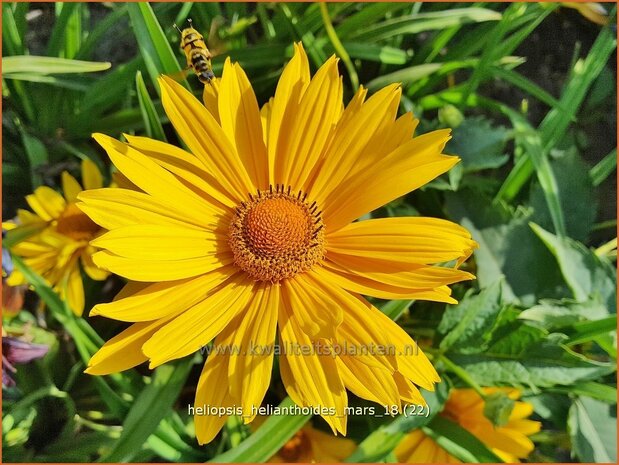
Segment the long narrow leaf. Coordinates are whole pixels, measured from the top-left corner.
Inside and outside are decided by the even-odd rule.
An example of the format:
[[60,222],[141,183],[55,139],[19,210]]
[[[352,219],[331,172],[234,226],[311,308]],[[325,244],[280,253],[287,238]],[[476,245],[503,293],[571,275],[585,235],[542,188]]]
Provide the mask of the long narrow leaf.
[[154,433],[162,419],[168,414],[177,398],[185,382],[194,360],[190,357],[179,362],[162,366],[156,370],[151,382],[140,394],[133,404],[123,424],[123,432],[111,451],[99,459],[100,462],[126,462],[132,460],[140,450],[140,446]]
[[[143,58],[150,76],[153,83],[159,91],[157,80],[160,74],[176,74],[180,72],[181,68],[173,53],[169,42],[149,3],[130,3],[127,6],[131,23]],[[186,80],[183,85],[187,86]]]

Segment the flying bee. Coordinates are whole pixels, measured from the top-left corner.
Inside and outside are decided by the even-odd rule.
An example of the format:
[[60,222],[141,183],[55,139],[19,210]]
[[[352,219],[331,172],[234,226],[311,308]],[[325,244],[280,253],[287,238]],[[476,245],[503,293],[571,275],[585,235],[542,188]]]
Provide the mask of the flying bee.
[[211,80],[215,78],[212,68],[212,62],[211,64],[212,55],[205,43],[203,35],[193,28],[191,19],[188,19],[189,27],[182,30],[175,24],[174,25],[181,35],[180,45],[185,54],[187,63],[187,70],[192,68],[199,80],[204,84],[210,84]]

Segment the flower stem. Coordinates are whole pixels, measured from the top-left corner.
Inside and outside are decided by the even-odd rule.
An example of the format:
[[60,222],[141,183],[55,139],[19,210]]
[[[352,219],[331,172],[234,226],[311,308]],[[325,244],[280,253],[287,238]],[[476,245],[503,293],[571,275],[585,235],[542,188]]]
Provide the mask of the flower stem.
[[478,383],[462,368],[457,365],[445,356],[446,355],[441,354],[437,358],[451,371],[457,375],[458,377],[479,394],[481,398],[485,400],[486,394]]
[[353,90],[357,90],[359,86],[359,81],[357,73],[353,63],[352,62],[349,55],[340,40],[332,24],[329,14],[327,4],[326,2],[319,3],[324,26],[328,36],[337,54],[343,61],[347,69]]

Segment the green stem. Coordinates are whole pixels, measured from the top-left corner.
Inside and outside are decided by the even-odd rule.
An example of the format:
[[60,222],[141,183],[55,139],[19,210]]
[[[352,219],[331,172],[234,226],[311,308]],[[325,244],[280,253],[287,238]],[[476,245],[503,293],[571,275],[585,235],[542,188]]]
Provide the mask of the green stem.
[[479,394],[482,399],[486,400],[486,394],[478,383],[462,368],[457,365],[445,356],[445,355],[441,354],[438,356],[438,360],[442,362],[447,368],[455,374],[463,381],[472,388]]
[[352,87],[355,92],[359,88],[359,79],[355,68],[349,55],[340,40],[332,24],[328,10],[327,3],[321,1],[320,8],[324,26],[328,36],[337,54],[343,61],[348,71]]

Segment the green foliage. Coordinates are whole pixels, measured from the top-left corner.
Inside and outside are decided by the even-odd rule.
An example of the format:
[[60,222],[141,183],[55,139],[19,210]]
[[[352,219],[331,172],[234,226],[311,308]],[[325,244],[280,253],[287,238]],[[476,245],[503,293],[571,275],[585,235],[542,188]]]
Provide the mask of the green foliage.
[[[191,17],[214,53],[214,73],[220,76],[226,57],[239,62],[248,74],[261,106],[273,95],[283,66],[291,58],[294,41],[302,41],[314,72],[333,52],[340,56],[346,102],[360,84],[373,92],[393,82],[402,83],[400,114],[410,110],[420,119],[419,134],[439,127],[452,127],[452,138],[444,152],[460,156],[461,164],[416,192],[395,201],[367,217],[406,215],[441,216],[466,227],[480,246],[462,267],[478,276],[474,282],[452,286],[457,305],[408,301],[375,301],[376,305],[419,341],[443,379],[435,392],[422,392],[429,406],[429,416],[349,416],[348,435],[359,444],[347,462],[396,461],[394,450],[408,432],[419,428],[462,462],[497,462],[501,460],[479,439],[441,413],[452,387],[472,387],[485,398],[484,414],[497,426],[505,425],[514,403],[502,393],[483,395],[482,387],[517,386],[534,408],[533,419],[545,421],[529,461],[564,461],[567,453],[580,462],[616,461],[616,193],[612,182],[616,173],[616,76],[611,67],[616,51],[615,10],[607,6],[611,25],[603,27],[589,23],[558,3],[466,4],[432,3],[201,3],[6,3],[2,3],[3,75],[3,221],[14,217],[18,208],[27,208],[24,197],[43,184],[58,190],[63,169],[78,175],[80,160],[93,160],[109,181],[113,172],[101,149],[90,140],[93,132],[143,135],[181,145],[162,108],[157,80],[162,73],[174,76],[201,99],[202,87],[194,75],[181,76],[186,63],[174,25]],[[3,390],[3,461],[11,462],[169,461],[174,462],[265,462],[305,425],[328,431],[319,419],[306,416],[273,416],[254,430],[232,417],[219,437],[200,448],[186,405],[192,402],[202,360],[191,356],[151,372],[142,367],[103,377],[82,373],[94,351],[126,326],[112,321],[76,317],[48,283],[14,256],[14,264],[32,287],[23,310],[15,317],[3,316],[5,329],[51,347],[45,358],[17,367],[17,388]],[[121,284],[115,277],[102,284],[85,277],[88,303],[110,301]],[[276,363],[266,401],[289,406]],[[7,233],[2,245],[10,248],[38,230],[36,226]],[[544,45],[567,27],[572,38],[549,52]],[[350,405],[385,409],[349,394]]]

